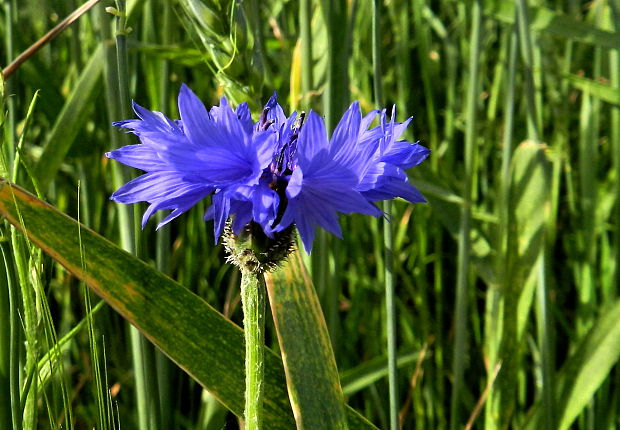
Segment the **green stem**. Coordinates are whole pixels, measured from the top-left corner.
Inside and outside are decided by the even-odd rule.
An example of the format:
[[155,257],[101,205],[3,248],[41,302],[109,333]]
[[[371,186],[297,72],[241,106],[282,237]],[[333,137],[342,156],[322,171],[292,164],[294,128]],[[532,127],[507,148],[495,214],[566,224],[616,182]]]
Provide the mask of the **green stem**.
[[242,270],[241,295],[244,319],[246,388],[245,397],[245,430],[258,430],[262,428],[264,361],[265,317],[266,288],[263,276],[246,270]]
[[[395,430],[399,429],[399,409],[396,352],[396,320],[393,269],[393,244],[394,240],[392,226],[389,220],[383,217],[383,240],[385,256],[384,274],[386,305],[386,317],[385,321],[387,336],[388,374],[389,396],[389,407],[390,429]],[[373,7],[372,32],[373,37],[372,56],[373,65],[375,106],[380,110],[383,106],[382,76],[381,65],[381,0],[373,0]],[[391,210],[391,202],[385,201],[383,205],[384,212],[389,214]]]
[[9,270],[6,266],[4,271],[0,272],[0,428],[4,428],[8,429],[12,428],[10,378],[11,346],[11,316],[10,299],[9,297],[12,280],[9,279]]
[[[6,168],[8,169],[13,161],[14,153],[14,146],[16,139],[16,116],[15,97],[6,97],[5,101],[7,110],[6,121],[6,126],[4,127],[5,143],[3,150],[4,151]],[[16,21],[16,0],[4,2],[5,22],[5,48],[6,52],[4,60],[8,65],[13,59],[13,47],[14,21]],[[5,95],[14,94],[14,79],[5,82]]]
[[[13,249],[22,300],[23,312],[23,324],[25,335],[26,357],[26,364],[25,371],[26,375],[30,375],[36,367],[38,362],[38,344],[37,333],[38,329],[37,308],[35,301],[35,295],[29,275],[29,268],[25,239],[13,226],[11,229],[11,244]],[[23,410],[23,420],[22,424],[24,429],[36,429],[38,404],[37,402],[38,378],[34,378],[32,385],[24,387],[22,397],[26,399]]]
[[[616,200],[614,218],[616,227],[614,232],[615,250],[615,262],[614,285],[620,285],[620,176],[617,175],[615,180],[614,189]],[[612,106],[611,119],[611,138],[613,147],[612,151],[613,155],[612,163],[614,172],[620,172],[620,108],[616,106]],[[615,49],[610,54],[610,65],[611,83],[614,88],[620,89],[620,49]],[[615,0],[611,2],[614,23],[616,32],[620,31],[620,1]]]
[[475,152],[476,125],[479,77],[479,63],[481,39],[481,25],[482,17],[480,0],[473,2],[472,15],[471,40],[469,62],[469,77],[466,107],[466,121],[464,167],[464,188],[458,239],[457,270],[455,316],[455,338],[453,358],[453,374],[454,378],[451,399],[451,414],[450,429],[457,430],[459,423],[459,414],[460,396],[463,385],[464,370],[466,358],[468,276],[469,275],[470,245],[471,204],[473,199],[474,164]]
[[19,314],[18,301],[19,292],[14,271],[14,261],[12,258],[11,248],[8,241],[0,242],[0,248],[6,272],[6,277],[8,290],[9,322],[10,329],[9,342],[9,394],[10,400],[12,429],[16,430],[21,428],[22,416],[20,408],[19,359],[20,358],[19,345],[21,338],[21,327]]
[[[159,395],[159,407],[162,429],[169,429],[176,428],[174,418],[173,407],[175,403],[176,393],[173,382],[174,371],[176,367],[172,361],[160,351],[155,350],[155,358],[156,376]],[[171,271],[171,236],[169,228],[163,228],[156,231],[156,266],[160,272],[170,275]],[[173,17],[170,2],[163,0],[156,6],[161,9],[162,19],[161,43],[166,46],[172,43],[173,39],[171,30]],[[170,65],[168,61],[161,61],[159,73],[159,106],[164,111],[168,105],[169,97],[169,77]],[[159,211],[157,221],[161,222],[165,216]]]
[[302,78],[301,82],[302,92],[301,106],[305,109],[310,109],[310,93],[313,89],[313,72],[312,49],[312,38],[311,25],[312,13],[311,0],[300,0],[300,22],[301,44],[302,58],[301,56],[302,68]]
[[542,245],[541,254],[537,263],[538,269],[538,281],[536,289],[536,316],[537,334],[541,360],[541,379],[542,403],[544,412],[543,417],[544,428],[548,430],[557,428],[556,424],[555,415],[556,404],[554,394],[553,369],[551,335],[552,326],[551,328],[548,301],[548,293],[547,276],[545,272],[546,245]]
[[373,0],[373,7],[372,30],[372,51],[373,73],[374,95],[376,108],[380,109],[383,108],[382,74],[381,67],[381,0]]
[[527,12],[527,6],[525,0],[518,0],[517,5],[517,20],[524,75],[526,86],[527,113],[528,135],[537,142],[540,142],[541,136],[541,126],[538,113],[539,107],[536,101],[535,88],[535,84],[533,72],[534,55],[533,50],[532,34],[529,28],[529,22]]
[[[336,126],[338,117],[346,110],[349,98],[348,69],[350,40],[349,34],[347,1],[343,0],[321,0],[321,7],[327,28],[328,38],[328,64],[326,90],[323,97],[325,118],[327,130],[331,134]],[[334,254],[330,246],[332,241],[327,232],[320,230],[317,234],[317,238],[312,254],[312,276],[321,297],[333,349],[336,360],[339,355],[339,335],[340,329],[338,303],[341,291],[341,287],[337,278],[338,274],[330,271],[330,257]]]

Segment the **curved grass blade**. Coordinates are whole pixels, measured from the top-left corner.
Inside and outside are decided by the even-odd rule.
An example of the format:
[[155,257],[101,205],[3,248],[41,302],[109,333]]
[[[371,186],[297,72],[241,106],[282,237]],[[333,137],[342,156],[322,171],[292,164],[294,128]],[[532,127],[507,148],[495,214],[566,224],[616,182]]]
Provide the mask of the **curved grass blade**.
[[[616,49],[620,41],[620,37],[617,33],[599,28],[553,10],[545,7],[533,6],[535,7],[528,7],[529,24],[531,29],[535,31],[540,31],[550,35],[554,35],[559,36],[589,44],[612,49]],[[485,2],[484,13],[490,15],[499,20],[506,23],[513,23],[515,16],[515,2],[511,0],[501,0],[494,2]]]
[[[582,339],[576,347],[575,353],[568,359],[558,374],[556,394],[560,408],[558,415],[559,421],[558,429],[568,429],[591,401],[592,397],[609,376],[610,371],[620,358],[620,299],[605,312],[600,315],[590,330]],[[539,428],[542,421],[544,410],[539,404],[525,428],[533,430]]]
[[[153,343],[237,416],[242,417],[244,406],[244,351],[242,330],[193,293],[117,246],[21,188],[0,179],[0,212],[8,221],[27,234],[30,240],[77,277],[83,281],[120,314],[132,323]],[[279,357],[270,349],[266,350],[264,420],[265,428],[277,430],[294,428],[295,424],[286,392],[283,368]],[[373,425],[348,406],[346,412],[349,427],[357,429],[375,429]],[[78,232],[81,237],[82,252],[78,238]]]
[[620,106],[620,90],[611,85],[574,75],[571,74],[566,76],[570,84],[574,87],[585,92],[587,92],[591,95],[601,100],[616,106]]
[[[388,359],[384,356],[380,356],[367,361],[354,368],[341,372],[340,377],[343,392],[346,396],[350,396],[368,387],[388,375]],[[399,353],[396,358],[398,368],[413,364],[417,361],[421,353],[412,350]]]
[[289,395],[298,429],[347,429],[344,399],[326,323],[322,313],[318,297],[298,251],[296,251],[285,264],[283,269],[266,274],[266,284],[278,339],[281,348]]

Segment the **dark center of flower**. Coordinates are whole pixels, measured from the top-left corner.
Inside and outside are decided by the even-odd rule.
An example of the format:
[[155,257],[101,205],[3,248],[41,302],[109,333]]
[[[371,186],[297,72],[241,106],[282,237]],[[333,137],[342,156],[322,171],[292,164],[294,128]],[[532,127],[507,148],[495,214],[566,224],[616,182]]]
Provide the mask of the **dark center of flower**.
[[[296,167],[297,161],[297,145],[298,137],[305,119],[305,112],[302,111],[289,130],[284,129],[285,125],[283,123],[279,131],[280,135],[277,142],[272,160],[268,167],[263,170],[260,181],[278,194],[279,198],[278,213],[273,225],[277,225],[282,217],[287,206],[286,189],[291,176]],[[259,122],[259,128],[265,130],[274,123],[266,117],[270,108],[266,106],[261,115]]]
[[287,130],[282,130],[281,132],[285,139],[280,139],[276,148],[273,159],[268,169],[277,176],[290,176],[295,169],[297,160],[296,161],[297,143],[298,137],[305,119],[305,112],[301,112],[299,116],[292,126],[290,133],[290,135]]

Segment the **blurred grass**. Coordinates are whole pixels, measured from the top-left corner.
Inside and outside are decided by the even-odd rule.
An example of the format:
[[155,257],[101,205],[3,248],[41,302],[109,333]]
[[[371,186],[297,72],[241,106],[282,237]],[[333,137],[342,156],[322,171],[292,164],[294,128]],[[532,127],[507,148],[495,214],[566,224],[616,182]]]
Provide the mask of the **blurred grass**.
[[[401,428],[463,428],[488,384],[492,387],[473,428],[547,428],[612,429],[620,425],[620,372],[618,368],[617,300],[620,274],[620,97],[617,20],[620,10],[618,0],[517,2],[498,0],[481,2],[479,55],[472,54],[471,28],[474,10],[467,2],[383,1],[380,38],[383,102],[388,108],[397,103],[399,120],[415,117],[407,136],[433,149],[432,158],[409,173],[429,199],[430,205],[392,204],[394,277],[399,357],[398,389]],[[128,1],[127,71],[123,73],[129,98],[175,117],[176,93],[184,81],[209,104],[225,93],[236,103],[247,99],[257,109],[276,88],[282,103],[317,109],[333,124],[352,99],[360,99],[364,111],[373,108],[372,10],[366,2],[290,2],[279,0],[243,3],[212,0]],[[135,370],[130,364],[130,336],[118,316],[100,305],[90,327],[88,295],[71,276],[4,223],[0,228],[4,267],[0,287],[0,428],[29,428],[138,428]],[[112,166],[103,156],[105,150],[134,140],[112,129],[109,122],[121,119],[113,39],[113,17],[102,10],[115,3],[105,0],[33,57],[6,81],[2,117],[2,173],[32,191],[36,180],[46,200],[85,223],[116,243],[135,244],[130,237],[121,238],[122,208],[106,200],[114,188]],[[353,215],[342,219],[344,241],[332,238],[317,246],[313,273],[332,339],[348,403],[377,425],[387,427],[388,396],[385,325],[383,232],[373,220]],[[202,222],[203,204],[158,233],[151,222],[139,235],[139,254],[240,324],[238,277],[223,261],[222,249],[212,246],[212,226]],[[156,377],[161,393],[150,395],[151,414],[162,414],[161,429],[237,428],[237,420],[176,366],[170,366]],[[79,5],[79,1],[2,2],[0,61],[5,65]],[[20,135],[23,139],[19,172],[13,168]],[[457,266],[468,257],[470,264],[461,269],[457,303]],[[40,96],[27,122],[29,105],[38,89]],[[268,343],[277,345],[273,328],[268,327]],[[151,364],[161,370],[167,367],[152,356]],[[300,39],[299,58],[292,54]]]

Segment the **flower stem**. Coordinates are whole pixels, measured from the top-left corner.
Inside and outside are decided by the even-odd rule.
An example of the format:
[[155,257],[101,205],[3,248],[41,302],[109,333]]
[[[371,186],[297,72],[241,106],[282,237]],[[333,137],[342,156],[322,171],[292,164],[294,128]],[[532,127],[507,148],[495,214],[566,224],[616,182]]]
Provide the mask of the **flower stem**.
[[244,317],[245,350],[246,354],[245,359],[246,382],[245,395],[245,430],[259,430],[262,426],[263,394],[264,364],[265,311],[266,293],[265,281],[262,274],[254,273],[248,270],[242,270],[241,295]]

